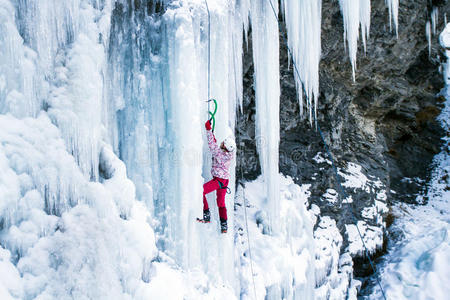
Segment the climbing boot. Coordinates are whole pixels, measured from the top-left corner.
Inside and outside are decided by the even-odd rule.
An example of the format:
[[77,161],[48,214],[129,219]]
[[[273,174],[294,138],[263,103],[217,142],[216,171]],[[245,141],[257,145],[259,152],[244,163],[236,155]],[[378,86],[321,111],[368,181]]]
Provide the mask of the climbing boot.
[[227,220],[225,219],[220,219],[221,231],[223,233],[227,233]]
[[203,219],[201,219],[197,218],[197,221],[203,223],[210,223],[210,213],[209,208],[208,210],[204,210],[203,213]]

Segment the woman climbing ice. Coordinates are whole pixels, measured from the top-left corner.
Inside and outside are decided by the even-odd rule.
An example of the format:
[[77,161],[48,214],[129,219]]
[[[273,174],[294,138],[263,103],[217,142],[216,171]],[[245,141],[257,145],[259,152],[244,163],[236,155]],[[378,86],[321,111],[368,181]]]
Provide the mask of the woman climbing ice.
[[213,179],[203,185],[203,219],[196,219],[200,222],[205,223],[210,223],[210,213],[206,196],[209,192],[217,191],[217,203],[219,210],[219,214],[222,234],[227,232],[227,212],[225,202],[225,198],[230,177],[229,170],[236,146],[233,136],[229,136],[221,143],[220,148],[217,144],[213,132],[212,134],[211,122],[208,120],[205,124],[209,148],[212,154],[212,167],[211,172]]

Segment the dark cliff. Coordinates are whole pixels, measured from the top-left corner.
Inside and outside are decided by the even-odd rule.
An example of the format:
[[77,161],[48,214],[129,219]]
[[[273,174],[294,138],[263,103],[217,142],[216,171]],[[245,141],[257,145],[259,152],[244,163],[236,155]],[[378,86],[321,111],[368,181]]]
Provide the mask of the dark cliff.
[[[435,118],[441,111],[443,99],[437,95],[444,85],[439,69],[443,57],[437,37],[444,26],[444,14],[450,12],[450,5],[445,1],[400,1],[398,38],[389,26],[389,13],[384,1],[378,0],[372,1],[370,37],[367,42],[367,50],[364,54],[361,42],[358,52],[356,82],[352,80],[352,70],[343,39],[343,23],[338,1],[324,0],[322,10],[322,52],[320,68],[320,94],[318,112],[318,122],[338,168],[344,168],[349,161],[362,166],[362,172],[369,178],[377,178],[386,186],[388,206],[397,201],[414,203],[416,196],[425,189],[429,178],[433,156],[440,151],[441,137],[445,134]],[[311,202],[319,206],[323,215],[330,215],[336,220],[344,237],[344,224],[353,223],[352,213],[360,220],[362,208],[373,205],[376,190],[369,192],[346,189],[354,200],[352,205],[331,204],[322,197],[329,187],[339,191],[332,167],[326,163],[317,163],[313,158],[320,152],[327,157],[324,145],[316,128],[311,126],[307,117],[300,116],[291,63],[289,67],[286,47],[281,29],[280,36],[281,94],[280,117],[280,172],[293,178],[299,184],[311,184]],[[255,146],[253,71],[251,45],[249,49],[244,58],[244,112],[238,116],[236,131],[238,142],[245,149],[238,154],[237,167],[244,165],[244,180],[253,179],[261,173]],[[436,35],[432,35],[432,46],[429,54],[425,27],[430,18],[432,8],[438,6],[439,11]],[[363,259],[356,259],[355,274],[364,276],[370,273]],[[387,217],[388,226],[392,218]]]

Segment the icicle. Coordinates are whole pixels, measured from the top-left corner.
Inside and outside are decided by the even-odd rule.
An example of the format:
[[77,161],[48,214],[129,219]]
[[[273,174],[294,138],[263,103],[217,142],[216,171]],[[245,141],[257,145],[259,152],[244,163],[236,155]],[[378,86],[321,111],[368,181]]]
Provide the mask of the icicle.
[[359,1],[346,0],[339,0],[341,11],[343,16],[344,28],[344,40],[346,39],[348,43],[348,47],[349,55],[352,67],[352,76],[354,82],[355,80],[356,61],[357,49],[357,44],[359,32],[360,18],[360,10]]
[[394,23],[396,35],[398,38],[398,14],[399,0],[385,0],[386,5],[388,6],[389,12],[389,20],[391,31],[392,29],[392,18]]
[[366,47],[367,39],[369,38],[370,30],[371,10],[371,4],[370,0],[360,0],[360,18],[361,34],[363,42],[364,50],[365,53],[367,51]]
[[[256,131],[257,147],[258,151],[267,194],[267,210],[269,217],[272,233],[277,234],[279,226],[278,222],[279,210],[279,179],[278,175],[279,119],[279,102],[280,92],[279,69],[279,35],[278,24],[275,14],[278,15],[278,2],[273,0],[269,1],[251,0],[251,17],[252,27],[253,57],[255,69],[256,123]],[[271,4],[275,10],[274,14]]]
[[430,21],[427,21],[426,24],[426,36],[428,43],[429,57],[431,54],[431,36],[432,34],[431,25]]
[[432,36],[436,34],[436,25],[438,21],[438,8],[434,6],[430,15],[431,22],[429,21],[427,21],[426,26],[426,35],[428,43],[429,56],[431,56],[431,52]]
[[303,91],[306,95],[307,106],[309,110],[310,121],[313,122],[312,111],[316,114],[317,103],[319,92],[319,68],[321,49],[321,8],[322,4],[321,0],[307,0],[303,1],[291,0],[283,0],[283,5],[288,37],[288,45],[291,52],[289,55],[292,54],[292,58],[295,63],[293,69],[300,107],[300,113],[303,114]]
[[432,31],[435,36],[436,32],[436,25],[438,22],[438,7],[433,7],[431,14],[431,18],[432,28],[433,29]]

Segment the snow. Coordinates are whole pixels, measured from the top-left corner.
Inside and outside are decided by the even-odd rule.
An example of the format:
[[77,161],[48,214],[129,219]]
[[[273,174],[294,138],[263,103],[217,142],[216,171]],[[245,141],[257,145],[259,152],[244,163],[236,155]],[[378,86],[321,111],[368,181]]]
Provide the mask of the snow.
[[345,224],[346,229],[347,239],[349,243],[348,250],[352,256],[366,256],[366,248],[370,256],[378,250],[380,250],[383,244],[383,227],[377,226],[372,226],[368,225],[365,221],[358,221],[356,225],[354,224]]
[[[253,283],[254,278],[256,289],[256,299],[343,299],[348,294],[350,299],[355,299],[359,285],[358,281],[352,278],[353,264],[349,253],[340,253],[343,240],[334,220],[327,216],[319,217],[320,210],[316,205],[312,205],[311,210],[307,210],[310,185],[296,185],[291,178],[280,174],[280,217],[281,231],[277,236],[268,235],[267,217],[261,209],[267,196],[266,192],[259,187],[263,182],[262,176],[251,182],[245,182],[245,188],[239,186],[236,195],[236,242],[240,263],[237,270],[241,275],[241,299],[254,299]],[[246,203],[247,221],[243,207]],[[313,226],[318,220],[317,229],[313,230]],[[249,239],[247,235],[247,227],[248,223]],[[250,251],[252,256],[252,261],[250,261]],[[251,272],[253,266],[253,279]]]
[[[343,187],[350,188],[357,193],[359,189],[373,195],[374,195],[377,211],[381,213],[385,212],[386,208],[387,194],[387,189],[385,185],[378,179],[374,178],[369,179],[362,171],[362,166],[357,164],[353,162],[348,162],[345,169],[338,168],[338,174],[343,178],[341,183]],[[341,203],[352,203],[353,201],[352,195],[348,195]]]
[[[387,190],[385,185],[377,178],[369,178],[363,173],[362,166],[352,162],[348,162],[345,169],[338,168],[338,173],[342,178],[342,186],[351,189],[356,193],[361,192],[366,192],[373,197],[373,204],[362,209],[361,215],[368,222],[362,220],[357,222],[357,224],[345,224],[346,232],[349,244],[348,250],[352,256],[365,256],[365,247],[371,255],[383,246],[383,232],[386,225],[383,219],[383,215],[388,212],[388,207],[386,203],[387,199]],[[344,204],[349,204],[353,203],[353,199],[352,195],[348,195],[342,202]],[[376,226],[367,224],[367,222],[375,224]],[[362,236],[358,234],[358,228]],[[361,241],[361,237],[365,241]],[[352,213],[357,214],[357,212]]]
[[332,165],[332,162],[328,159],[323,157],[323,153],[322,152],[318,152],[313,158],[313,160],[317,163],[326,163],[330,165]]
[[332,189],[327,189],[326,193],[322,195],[322,198],[327,201],[331,203],[329,204],[334,204],[338,203],[339,197],[336,190]]
[[21,279],[20,274],[15,267],[10,261],[11,255],[9,251],[0,246],[0,278],[2,279],[0,282],[0,297],[3,299],[23,298]]
[[376,198],[380,200],[386,200],[386,188],[382,182],[378,179],[370,179],[364,174],[362,170],[362,166],[357,164],[353,162],[348,162],[345,169],[338,168],[338,173],[343,179],[342,186],[349,188],[362,190],[368,193],[376,193]]
[[381,222],[382,218],[381,215],[382,215],[388,212],[388,208],[386,204],[380,201],[375,200],[374,206],[366,207],[362,210],[361,216],[367,219],[376,219],[378,224],[383,225]]

